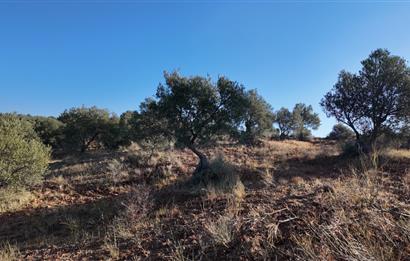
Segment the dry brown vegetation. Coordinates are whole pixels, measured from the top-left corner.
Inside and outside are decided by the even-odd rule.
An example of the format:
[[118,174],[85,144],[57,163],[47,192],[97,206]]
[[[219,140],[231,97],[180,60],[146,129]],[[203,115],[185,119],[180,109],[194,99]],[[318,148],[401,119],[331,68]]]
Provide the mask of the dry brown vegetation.
[[223,260],[408,260],[410,253],[410,160],[408,151],[388,151],[375,158],[353,159],[341,156],[338,145],[325,141],[304,142],[292,141],[268,141],[258,147],[224,144],[204,150],[212,158],[216,179],[205,184],[194,184],[189,180],[196,165],[195,155],[188,151],[172,150],[149,153],[134,145],[118,153],[101,152],[55,159],[50,165],[50,170],[44,183],[19,197],[16,193],[0,191],[0,260]]

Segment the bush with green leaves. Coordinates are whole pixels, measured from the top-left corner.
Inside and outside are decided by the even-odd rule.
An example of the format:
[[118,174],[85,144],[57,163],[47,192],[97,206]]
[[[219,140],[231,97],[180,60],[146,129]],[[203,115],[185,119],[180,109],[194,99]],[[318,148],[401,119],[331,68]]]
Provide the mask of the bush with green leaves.
[[86,107],[72,108],[63,112],[58,118],[64,125],[63,131],[64,137],[64,145],[66,149],[84,152],[92,146],[99,148],[103,148],[114,149],[121,145],[122,139],[119,124],[119,118],[115,115],[104,109],[100,109],[94,106],[89,108]]
[[243,105],[244,109],[243,120],[244,129],[241,133],[241,141],[246,144],[251,145],[255,145],[261,137],[272,136],[273,131],[273,124],[274,116],[271,105],[265,101],[263,97],[258,94],[256,90],[250,90],[245,93],[245,97],[246,101]]
[[64,124],[55,118],[54,117],[50,117],[34,116],[36,117],[31,117],[31,121],[33,122],[34,128],[35,131],[44,144],[51,146],[54,148],[57,148],[61,146],[61,143],[63,139],[62,129],[63,129]]
[[345,141],[349,140],[354,139],[355,136],[353,130],[352,132],[349,128],[342,124],[338,123],[339,124],[334,125],[332,129],[332,130],[327,137],[328,139],[341,141]]
[[41,142],[34,130],[32,124],[28,121],[11,114],[4,114],[0,116],[0,186],[28,186],[40,182],[48,166],[48,162],[50,157],[50,149]]

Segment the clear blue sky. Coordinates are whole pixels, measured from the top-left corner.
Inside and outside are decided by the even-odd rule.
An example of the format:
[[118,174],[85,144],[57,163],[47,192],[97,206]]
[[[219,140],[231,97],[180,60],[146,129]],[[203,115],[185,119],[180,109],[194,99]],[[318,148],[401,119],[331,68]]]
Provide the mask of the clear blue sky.
[[321,136],[327,135],[335,121],[326,117],[318,104],[323,95],[333,86],[340,70],[358,71],[361,61],[375,48],[387,48],[394,54],[410,59],[410,2],[405,3],[384,1],[375,3],[364,2],[322,1],[311,2],[307,1],[289,3],[270,1],[249,1],[216,3],[216,1],[155,1],[74,1],[4,1],[0,0],[0,112],[17,112],[38,115],[57,115],[67,108],[84,105],[106,108],[119,114],[127,110],[136,109],[143,99],[154,94],[157,86],[163,79],[163,71],[177,69],[184,75],[209,75],[215,78],[220,74],[244,84],[248,88],[256,88],[276,110],[283,106],[291,108],[297,102],[312,104],[315,110],[320,113],[323,124],[315,134]]

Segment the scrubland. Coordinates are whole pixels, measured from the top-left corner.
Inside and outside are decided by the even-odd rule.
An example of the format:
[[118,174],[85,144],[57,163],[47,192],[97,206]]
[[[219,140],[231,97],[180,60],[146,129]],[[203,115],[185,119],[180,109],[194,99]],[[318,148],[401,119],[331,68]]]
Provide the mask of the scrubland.
[[410,255],[410,151],[390,149],[373,156],[354,158],[342,155],[339,146],[332,141],[318,140],[307,142],[289,140],[285,141],[264,141],[260,146],[250,147],[226,142],[203,150],[212,160],[210,164],[213,174],[206,183],[194,183],[191,177],[197,163],[195,155],[191,151],[172,149],[164,151],[147,152],[134,144],[117,152],[92,151],[77,155],[54,157],[50,164],[44,183],[25,190],[1,189],[0,194],[0,260],[266,260],[408,260]]

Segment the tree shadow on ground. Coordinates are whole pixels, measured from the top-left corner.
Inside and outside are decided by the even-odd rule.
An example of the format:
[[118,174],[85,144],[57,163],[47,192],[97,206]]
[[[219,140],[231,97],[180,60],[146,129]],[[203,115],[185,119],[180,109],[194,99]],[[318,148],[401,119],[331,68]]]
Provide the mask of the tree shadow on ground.
[[46,207],[27,210],[27,209],[16,212],[0,214],[0,244],[8,242],[15,244],[24,249],[34,245],[63,245],[71,243],[78,243],[79,240],[87,235],[98,234],[98,238],[101,238],[101,234],[105,233],[105,225],[109,224],[116,215],[122,208],[121,202],[128,196],[124,194],[113,197],[105,197],[92,202],[58,207],[50,209]]
[[296,176],[309,179],[314,178],[337,178],[344,174],[341,170],[347,167],[349,163],[348,159],[338,155],[320,155],[312,159],[308,159],[292,158],[280,163],[273,171],[273,176],[279,178],[290,179]]

